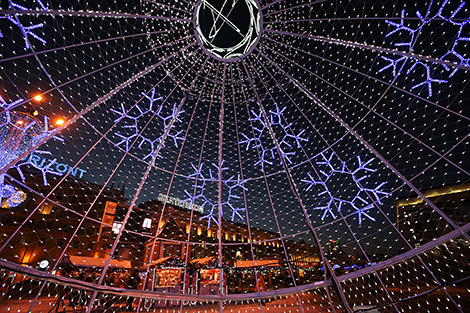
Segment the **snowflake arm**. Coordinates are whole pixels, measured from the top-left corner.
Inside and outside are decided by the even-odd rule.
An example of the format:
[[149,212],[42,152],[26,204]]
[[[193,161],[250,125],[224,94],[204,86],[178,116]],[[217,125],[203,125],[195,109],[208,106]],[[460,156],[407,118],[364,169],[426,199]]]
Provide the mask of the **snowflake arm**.
[[[48,186],[47,178],[47,174],[51,174],[61,176],[62,174],[61,172],[55,171],[52,168],[53,165],[57,163],[57,159],[55,158],[51,160],[49,159],[50,162],[46,165],[42,164],[37,164],[33,159],[35,154],[31,153],[24,162],[19,163],[14,166],[23,181],[25,180],[25,176],[21,169],[22,166],[28,165],[41,171],[43,179],[44,186]],[[37,150],[33,153],[38,154],[45,154],[50,155],[53,154],[49,151],[43,151]]]
[[305,129],[304,129],[296,135],[294,134],[288,134],[285,136],[292,138],[296,141],[298,149],[299,148],[301,148],[301,141],[309,142],[307,141],[309,140],[300,136],[305,132]]
[[426,68],[426,80],[418,84],[411,87],[411,89],[415,89],[421,86],[426,84],[428,88],[428,94],[431,98],[433,94],[432,89],[432,83],[445,83],[449,82],[447,80],[443,80],[435,79],[431,78],[430,67],[430,65],[427,65],[421,62],[416,62],[410,69],[407,73],[408,73],[418,64],[420,64]]
[[21,98],[13,102],[8,104],[0,95],[0,107],[1,107],[5,110],[7,110],[11,107],[15,106],[20,103],[24,101],[22,98],[21,100]]
[[282,125],[283,123],[283,113],[286,109],[286,107],[285,107],[280,110],[277,103],[275,103],[275,111],[271,110],[269,110],[270,115],[271,113],[271,119],[270,117],[271,123],[271,125]]
[[376,221],[375,218],[371,217],[366,211],[367,211],[373,208],[375,206],[372,204],[369,205],[363,208],[357,208],[357,207],[353,205],[353,207],[356,211],[355,214],[358,214],[359,220],[359,225],[363,225],[362,224],[363,217],[367,217],[369,219],[374,222]]
[[304,190],[309,191],[313,186],[318,185],[324,185],[324,182],[320,181],[320,180],[318,181],[313,178],[310,173],[307,173],[309,179],[302,179],[301,181],[306,183],[309,184],[307,188]]
[[386,182],[382,182],[380,185],[373,189],[364,188],[362,189],[366,192],[372,193],[375,199],[378,204],[382,204],[380,195],[386,196],[390,196],[391,194],[380,190],[385,183]]
[[323,214],[321,218],[322,222],[323,221],[328,213],[335,219],[337,218],[332,209],[331,206],[333,203],[333,199],[330,199],[327,205],[326,206],[316,207],[312,208],[315,210],[324,210]]
[[396,60],[383,56],[381,56],[382,59],[387,61],[390,62],[389,64],[379,70],[378,72],[381,72],[391,67],[392,67],[393,75],[395,78],[397,75],[397,67],[398,63],[406,59],[404,56]]
[[[43,23],[35,24],[36,25],[26,26],[22,25],[16,14],[10,15],[12,14],[7,14],[6,17],[7,19],[19,28],[23,36],[24,42],[25,40],[25,45],[27,49],[32,48],[28,39],[28,35],[36,39],[45,44],[46,44],[46,40],[41,37],[32,31],[45,26]],[[9,8],[12,9],[23,10],[21,11],[29,10],[29,8],[20,5],[11,1],[10,0],[10,4]],[[37,0],[36,1],[39,5],[42,10],[47,10],[47,8],[41,1]]]
[[210,227],[211,221],[213,221],[218,225],[219,225],[218,220],[215,218],[214,213],[215,206],[213,205],[211,205],[211,208],[208,214],[204,216],[200,217],[200,220],[206,219],[208,220],[208,224],[207,228],[209,229]]

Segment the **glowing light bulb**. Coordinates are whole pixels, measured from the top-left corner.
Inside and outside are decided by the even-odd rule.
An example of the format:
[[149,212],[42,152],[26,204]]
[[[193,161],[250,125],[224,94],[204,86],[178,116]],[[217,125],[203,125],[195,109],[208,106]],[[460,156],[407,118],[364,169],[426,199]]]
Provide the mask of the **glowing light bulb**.
[[39,95],[36,95],[33,99],[39,102],[40,101],[42,101],[43,97],[42,96],[38,94]]
[[56,120],[55,125],[58,126],[62,126],[65,122],[65,120],[61,118],[60,118]]

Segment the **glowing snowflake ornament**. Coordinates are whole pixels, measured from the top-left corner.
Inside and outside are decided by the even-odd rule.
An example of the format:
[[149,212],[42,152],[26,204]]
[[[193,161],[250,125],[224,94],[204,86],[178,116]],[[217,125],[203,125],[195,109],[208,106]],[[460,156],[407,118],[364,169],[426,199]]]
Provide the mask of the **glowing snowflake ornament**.
[[[28,26],[24,26],[20,20],[17,14],[7,14],[0,17],[8,20],[19,29],[22,35],[25,42],[25,46],[28,50],[31,46],[29,39],[31,37],[45,44],[46,44],[46,40],[41,37],[34,32],[38,29],[43,27],[45,25],[42,23],[40,23]],[[45,11],[49,9],[39,0],[34,0],[39,6],[39,8],[29,8],[23,5],[18,4],[10,0],[9,9],[14,10],[26,11],[36,9]],[[0,31],[0,37],[3,37],[3,35]]]
[[[148,101],[148,105],[142,105],[136,104],[127,111],[125,107],[121,102],[120,110],[111,109],[111,111],[120,116],[113,122],[118,123],[122,122],[120,131],[114,133],[119,139],[115,146],[125,149],[128,153],[134,147],[134,143],[137,143],[137,148],[144,152],[143,160],[151,159],[157,153],[157,149],[160,143],[165,147],[164,133],[167,133],[166,138],[171,138],[174,145],[178,148],[178,142],[186,140],[182,135],[183,130],[175,130],[175,124],[176,122],[183,123],[179,116],[185,112],[182,110],[178,111],[176,104],[173,104],[171,111],[167,116],[163,112],[164,110],[163,103],[159,102],[164,98],[157,95],[155,88],[148,94],[142,93],[143,97]],[[151,134],[147,133],[155,127],[161,130],[159,135]],[[163,158],[159,153],[156,157]],[[155,123],[149,128],[150,123]],[[171,123],[173,119],[175,123]]]
[[[358,216],[359,220],[359,226],[365,217],[375,222],[375,218],[370,215],[368,211],[378,204],[382,204],[381,200],[382,196],[389,196],[390,194],[381,190],[385,183],[382,183],[373,189],[365,187],[362,182],[368,177],[367,173],[372,173],[377,170],[368,167],[373,159],[363,162],[360,156],[357,157],[357,167],[353,170],[348,169],[346,162],[342,161],[340,166],[333,166],[335,153],[333,152],[327,157],[323,151],[319,154],[320,160],[315,163],[318,165],[318,176],[316,179],[311,173],[307,173],[308,179],[302,179],[301,181],[307,184],[306,191],[309,191],[316,186],[319,186],[316,196],[321,198],[320,202],[326,202],[326,205],[316,206],[312,209],[324,211],[321,220],[324,220],[328,213],[332,218],[337,219],[335,211],[340,212],[346,206],[351,207]],[[337,173],[343,181],[348,177],[352,181],[355,188],[347,194],[343,192],[339,193],[331,188],[331,184],[336,182],[334,178]]]
[[[470,58],[465,57],[466,53],[465,49],[459,48],[459,44],[470,41],[470,37],[463,35],[464,26],[470,22],[470,16],[463,19],[457,19],[456,16],[462,9],[465,5],[464,1],[447,16],[443,13],[447,6],[451,4],[450,0],[446,0],[440,6],[436,14],[429,17],[431,7],[424,16],[418,11],[415,12],[420,22],[418,26],[412,27],[408,25],[405,15],[405,10],[402,10],[399,23],[388,20],[384,21],[391,26],[391,30],[384,36],[387,38],[395,34],[400,38],[406,37],[407,40],[396,42],[394,47],[404,47],[408,53],[412,53],[414,48],[417,43],[418,34],[428,25],[434,20],[443,20],[458,28],[449,49],[446,52],[436,58],[442,61],[451,61],[463,66],[469,66]],[[411,87],[411,89],[415,89],[426,84],[429,97],[433,96],[433,83],[448,83],[448,80],[440,79],[435,78],[436,67],[442,66],[449,73],[449,79],[458,71],[459,67],[452,67],[445,63],[441,64],[436,62],[425,62],[412,57],[401,57],[397,58],[382,56],[380,57],[388,63],[377,72],[383,72],[391,67],[394,78],[400,73],[399,69],[405,66],[408,59],[411,65],[406,72],[407,75],[416,71],[417,67],[423,68],[425,72],[425,79],[421,82]]]
[[[295,150],[294,146],[301,149],[301,142],[308,142],[308,140],[302,136],[306,130],[301,131],[296,135],[292,129],[293,123],[288,123],[284,118],[283,113],[286,108],[280,109],[276,102],[274,110],[269,110],[268,122],[264,118],[260,108],[259,114],[253,110],[251,110],[253,117],[248,120],[253,123],[253,135],[249,136],[244,133],[240,133],[244,139],[239,141],[239,144],[246,144],[246,150],[253,149],[259,151],[259,160],[254,163],[254,166],[260,166],[262,171],[264,172],[265,164],[272,165],[277,162],[282,165],[282,160],[286,160],[287,163],[292,164],[291,157],[295,155]],[[278,132],[278,142],[279,152],[276,146],[268,147],[266,139],[263,140],[263,136],[267,136],[265,138],[269,138],[269,131],[266,123],[270,123],[271,127],[275,127]],[[278,157],[280,152],[282,157]]]
[[[200,220],[207,219],[208,223],[207,228],[210,228],[211,222],[212,221],[219,226],[219,222],[217,216],[219,204],[217,199],[213,199],[206,193],[206,184],[211,183],[213,184],[221,181],[226,188],[226,193],[224,199],[221,203],[222,216],[225,208],[227,207],[232,210],[231,220],[234,221],[236,217],[244,220],[244,217],[240,213],[247,209],[243,207],[238,207],[233,203],[242,198],[237,195],[237,190],[248,190],[244,185],[244,181],[242,181],[239,174],[235,180],[233,176],[226,180],[222,180],[222,177],[214,174],[214,172],[218,173],[219,166],[213,163],[212,165],[215,169],[214,171],[209,166],[204,176],[203,163],[201,163],[198,168],[192,164],[192,168],[194,169],[194,173],[190,174],[188,177],[196,179],[196,184],[192,185],[195,191],[191,191],[185,190],[185,194],[189,197],[181,201],[184,202],[190,202],[190,207],[194,206],[196,202],[203,203],[198,206],[203,210],[206,208],[207,214],[201,217]],[[225,160],[222,160],[220,173],[222,173],[230,168],[223,166]]]

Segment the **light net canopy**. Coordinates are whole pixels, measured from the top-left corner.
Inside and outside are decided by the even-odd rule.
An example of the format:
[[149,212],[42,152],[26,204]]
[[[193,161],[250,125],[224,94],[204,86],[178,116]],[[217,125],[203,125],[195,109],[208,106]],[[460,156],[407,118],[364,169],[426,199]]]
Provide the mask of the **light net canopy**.
[[102,312],[467,312],[470,305],[470,235],[469,78],[470,4],[457,0],[431,1],[183,0],[62,1],[19,0],[2,2],[0,14],[0,273],[0,311],[31,312],[73,311]]

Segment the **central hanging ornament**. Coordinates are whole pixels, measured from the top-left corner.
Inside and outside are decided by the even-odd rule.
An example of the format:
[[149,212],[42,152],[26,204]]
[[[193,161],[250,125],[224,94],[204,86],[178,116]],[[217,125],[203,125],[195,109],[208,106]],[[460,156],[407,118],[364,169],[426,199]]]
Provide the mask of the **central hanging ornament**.
[[237,60],[251,52],[254,48],[259,39],[261,20],[259,4],[254,0],[227,0],[223,1],[213,0],[200,0],[196,6],[195,15],[195,24],[196,36],[203,49],[216,59],[223,61],[233,61]]

